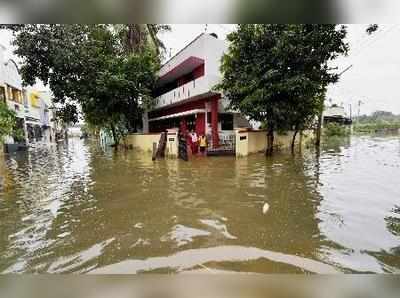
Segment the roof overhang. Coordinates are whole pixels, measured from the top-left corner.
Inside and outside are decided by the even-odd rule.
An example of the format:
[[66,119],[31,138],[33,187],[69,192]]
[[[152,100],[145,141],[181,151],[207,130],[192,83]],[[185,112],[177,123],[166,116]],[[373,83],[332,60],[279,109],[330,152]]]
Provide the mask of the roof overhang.
[[205,113],[205,109],[195,109],[187,111],[186,111],[169,115],[167,115],[155,118],[149,119],[149,123],[150,121],[165,120],[163,119],[177,118],[179,117],[191,115],[199,113]]
[[[198,67],[204,64],[204,59],[199,58],[194,56],[190,56],[190,57],[166,72],[166,73],[162,74],[163,73],[163,69],[160,70],[161,75],[156,83],[157,88],[158,87],[167,84],[177,79],[178,78],[183,76],[191,72]],[[163,67],[168,68],[168,64]]]

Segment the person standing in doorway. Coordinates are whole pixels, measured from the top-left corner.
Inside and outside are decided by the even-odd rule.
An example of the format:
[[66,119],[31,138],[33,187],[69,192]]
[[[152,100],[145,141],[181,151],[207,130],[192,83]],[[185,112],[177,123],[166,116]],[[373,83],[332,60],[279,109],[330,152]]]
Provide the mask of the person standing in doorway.
[[191,139],[191,146],[192,154],[197,154],[198,152],[198,137],[196,132],[192,130],[191,135],[190,133]]
[[203,155],[205,155],[207,146],[207,139],[205,135],[201,135],[199,141],[200,149],[200,153]]

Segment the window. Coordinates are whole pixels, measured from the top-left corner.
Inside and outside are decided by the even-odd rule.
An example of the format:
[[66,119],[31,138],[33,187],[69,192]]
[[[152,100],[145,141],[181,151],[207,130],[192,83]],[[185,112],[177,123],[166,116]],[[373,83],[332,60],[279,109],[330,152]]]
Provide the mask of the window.
[[4,87],[0,87],[0,102],[5,102],[6,100],[6,92]]
[[233,114],[219,114],[219,120],[221,123],[221,130],[233,130]]
[[32,92],[30,95],[30,101],[32,106],[38,108],[40,107],[39,96],[35,93]]
[[188,130],[190,131],[195,130],[196,126],[196,119],[194,115],[190,115],[186,117],[187,127]]
[[12,88],[12,97],[13,101],[14,101],[18,103],[20,102],[19,90]]
[[13,96],[12,89],[9,85],[7,88],[7,94],[8,100],[12,101],[13,100]]
[[26,108],[28,108],[29,107],[27,93],[26,95],[26,91],[24,91],[22,95],[23,97],[23,103],[25,107]]
[[[218,116],[218,122],[221,123],[221,130],[233,130],[233,114],[221,113],[219,113]],[[208,112],[207,115],[207,123],[210,124],[212,119],[211,112]]]

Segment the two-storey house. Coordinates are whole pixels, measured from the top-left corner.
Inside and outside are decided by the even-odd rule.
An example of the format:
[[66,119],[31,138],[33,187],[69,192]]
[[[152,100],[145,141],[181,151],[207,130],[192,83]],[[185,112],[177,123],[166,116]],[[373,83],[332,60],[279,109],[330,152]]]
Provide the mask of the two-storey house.
[[215,34],[204,34],[200,35],[179,52],[162,66],[158,74],[158,79],[154,93],[156,100],[155,108],[145,114],[144,121],[144,132],[159,132],[178,127],[182,132],[195,131],[199,135],[206,135],[209,140],[210,147],[215,149],[222,145],[234,141],[234,128],[249,127],[249,122],[239,113],[229,109],[229,101],[219,92],[214,90],[214,86],[221,80],[220,65],[223,54],[228,48],[227,42],[219,39]]

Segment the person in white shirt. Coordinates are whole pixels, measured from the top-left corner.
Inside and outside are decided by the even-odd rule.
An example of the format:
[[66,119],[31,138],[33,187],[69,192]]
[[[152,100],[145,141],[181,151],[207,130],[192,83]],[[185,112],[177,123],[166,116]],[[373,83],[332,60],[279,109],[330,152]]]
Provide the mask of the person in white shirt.
[[197,154],[198,152],[198,137],[196,132],[192,130],[190,134],[191,140],[191,146],[192,154]]

